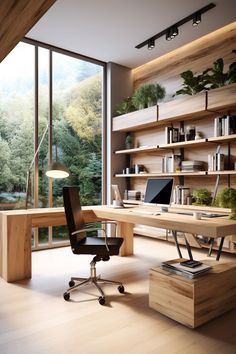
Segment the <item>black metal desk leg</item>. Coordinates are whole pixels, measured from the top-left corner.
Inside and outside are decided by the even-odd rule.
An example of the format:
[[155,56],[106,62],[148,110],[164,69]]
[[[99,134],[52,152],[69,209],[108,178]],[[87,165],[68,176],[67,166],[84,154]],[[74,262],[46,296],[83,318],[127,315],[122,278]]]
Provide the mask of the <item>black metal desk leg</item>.
[[180,258],[182,258],[182,255],[179,245],[177,238],[177,231],[173,230],[172,229],[172,233],[175,243],[175,244],[177,248],[178,253]]
[[210,257],[212,253],[212,249],[214,244],[214,238],[210,238],[210,247],[208,252],[208,256]]
[[191,252],[191,247],[186,237],[184,235],[186,247],[189,255],[189,259],[192,260],[193,260],[192,251]]
[[217,255],[216,260],[218,261],[220,258],[222,250],[225,237],[222,237],[220,243]]

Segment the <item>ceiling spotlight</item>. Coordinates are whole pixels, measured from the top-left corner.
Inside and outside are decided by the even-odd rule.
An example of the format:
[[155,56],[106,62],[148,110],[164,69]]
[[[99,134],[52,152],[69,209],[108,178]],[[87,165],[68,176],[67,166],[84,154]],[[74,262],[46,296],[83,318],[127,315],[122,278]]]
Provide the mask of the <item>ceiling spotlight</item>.
[[192,25],[194,26],[198,26],[201,22],[201,14],[202,13],[199,12],[195,13],[195,14],[193,18],[193,22]]
[[151,50],[155,47],[155,42],[154,38],[150,38],[148,41],[148,49]]
[[168,29],[167,33],[166,34],[166,40],[169,41],[172,39],[172,33],[171,29]]
[[172,28],[172,36],[176,37],[179,33],[178,28],[175,24]]

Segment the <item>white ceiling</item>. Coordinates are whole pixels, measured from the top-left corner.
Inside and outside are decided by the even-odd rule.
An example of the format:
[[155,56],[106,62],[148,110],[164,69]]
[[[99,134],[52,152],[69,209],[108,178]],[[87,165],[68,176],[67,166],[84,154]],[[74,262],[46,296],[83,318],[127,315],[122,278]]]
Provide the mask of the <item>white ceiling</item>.
[[168,41],[163,37],[157,40],[154,50],[147,50],[147,46],[137,50],[135,46],[145,40],[177,22],[183,18],[210,3],[210,0],[87,0],[58,0],[31,30],[26,37],[40,41],[106,62],[114,62],[132,68],[139,66],[206,34],[236,20],[236,0],[212,0],[216,7],[202,15],[202,22],[199,26],[195,27],[189,22],[179,28],[179,34],[173,41]]

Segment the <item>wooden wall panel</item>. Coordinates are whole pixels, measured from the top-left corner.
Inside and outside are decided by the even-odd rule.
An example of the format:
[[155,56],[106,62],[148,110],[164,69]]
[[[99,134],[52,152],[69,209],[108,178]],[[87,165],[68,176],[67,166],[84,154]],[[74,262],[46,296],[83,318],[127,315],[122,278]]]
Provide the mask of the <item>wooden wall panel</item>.
[[0,31],[0,63],[17,44],[45,13],[55,2],[57,0],[22,0],[18,1],[12,0],[0,0],[0,24],[1,22]]
[[179,75],[182,72],[190,69],[195,73],[201,72],[212,65],[215,60],[221,57],[224,59],[226,65],[236,60],[235,54],[232,53],[232,49],[236,49],[236,22],[233,23],[226,26],[207,35],[192,42],[156,59],[133,70],[134,80],[134,88],[138,87],[140,84],[150,82],[157,82],[162,84],[166,87],[168,98],[170,98],[176,90],[180,88],[182,81]]

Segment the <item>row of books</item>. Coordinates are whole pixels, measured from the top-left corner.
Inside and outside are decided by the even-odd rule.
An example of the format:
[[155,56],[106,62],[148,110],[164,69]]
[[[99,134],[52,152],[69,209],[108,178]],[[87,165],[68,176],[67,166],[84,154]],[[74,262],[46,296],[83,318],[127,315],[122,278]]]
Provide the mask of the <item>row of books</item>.
[[185,187],[181,185],[177,185],[174,187],[173,194],[173,203],[175,204],[179,204],[186,205],[191,203],[189,203],[190,193],[190,188]]
[[215,137],[220,136],[222,136],[234,134],[236,133],[236,116],[224,115],[225,116],[216,117],[214,121],[214,135]]
[[178,128],[170,127],[165,127],[165,142],[166,144],[175,143],[179,141],[179,130]]
[[173,155],[168,155],[163,157],[162,159],[161,172],[164,173],[171,173],[176,172],[180,170],[181,158],[181,156],[179,155],[171,154]]
[[208,154],[208,171],[220,171],[224,170],[225,164],[225,155],[221,153],[217,153],[213,154]]
[[175,260],[171,260],[171,261],[162,262],[161,267],[163,270],[182,276],[189,279],[194,279],[203,275],[210,271],[211,267],[208,265],[203,263],[198,266],[194,268],[188,268],[185,266],[184,266],[179,262]]

